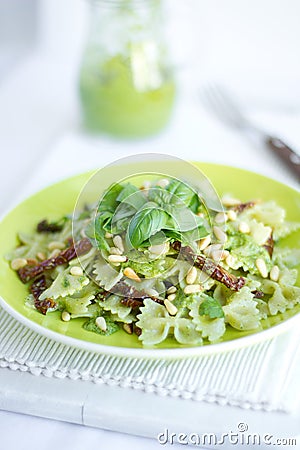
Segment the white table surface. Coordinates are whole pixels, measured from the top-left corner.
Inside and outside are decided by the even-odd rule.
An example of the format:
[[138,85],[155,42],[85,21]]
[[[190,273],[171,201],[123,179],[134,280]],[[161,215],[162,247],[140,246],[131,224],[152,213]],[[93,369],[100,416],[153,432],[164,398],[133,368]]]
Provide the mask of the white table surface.
[[[23,186],[30,185],[31,172],[36,170],[47,154],[61,145],[70,149],[70,157],[82,158],[82,171],[91,167],[87,156],[99,147],[99,165],[129,154],[153,151],[170,153],[186,158],[225,163],[255,170],[297,187],[298,183],[291,173],[259,143],[253,144],[234,132],[223,127],[204,111],[195,95],[188,94],[184,100],[180,98],[170,127],[161,135],[150,140],[124,144],[107,138],[89,138],[80,132],[78,126],[79,122],[75,96],[72,89],[74,77],[68,67],[32,56],[0,86],[0,151],[2,163],[0,185],[1,192],[0,207],[2,211],[25,194]],[[158,443],[152,440],[55,421],[0,411],[1,448],[11,448],[11,440],[13,435],[17,446],[23,450],[51,450],[56,447],[75,450],[85,448],[95,448],[150,449],[159,448]],[[300,115],[266,111],[251,111],[251,115],[270,130],[274,130],[300,150]],[[54,173],[52,164],[52,172],[48,174],[51,181],[60,177],[60,170]],[[73,173],[71,158],[65,175]],[[44,172],[40,184],[47,184]],[[58,167],[67,161],[57,161]],[[221,407],[219,414],[224,414]],[[262,421],[261,414],[257,420]]]

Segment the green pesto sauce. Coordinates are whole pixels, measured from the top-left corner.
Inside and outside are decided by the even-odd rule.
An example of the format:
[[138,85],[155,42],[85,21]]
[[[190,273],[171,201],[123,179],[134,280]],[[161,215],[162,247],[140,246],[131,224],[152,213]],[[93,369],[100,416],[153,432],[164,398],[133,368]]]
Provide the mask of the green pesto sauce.
[[70,285],[70,283],[67,277],[64,277],[62,281],[62,284],[63,288],[68,288]]
[[175,85],[172,79],[164,80],[158,89],[138,91],[134,85],[130,65],[122,55],[118,55],[96,67],[92,67],[88,64],[84,64],[81,72],[80,83],[80,93],[85,126],[90,130],[104,132],[121,137],[140,137],[153,134],[161,130],[167,123],[172,110],[175,94]]
[[95,319],[93,318],[90,319],[83,324],[83,328],[88,331],[96,333],[101,335],[108,336],[116,332],[120,329],[119,325],[116,323],[110,318],[106,316],[104,316],[106,321],[107,328],[105,332],[99,329],[95,322]]

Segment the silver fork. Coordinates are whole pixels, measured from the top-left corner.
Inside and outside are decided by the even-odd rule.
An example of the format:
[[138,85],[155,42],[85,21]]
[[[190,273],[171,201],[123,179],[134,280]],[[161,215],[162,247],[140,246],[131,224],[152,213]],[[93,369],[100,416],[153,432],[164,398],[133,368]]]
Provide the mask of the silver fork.
[[208,107],[222,122],[237,129],[242,132],[249,132],[257,135],[285,164],[289,166],[297,176],[298,180],[300,180],[300,156],[279,138],[275,136],[268,135],[266,132],[255,125],[245,116],[235,101],[226,89],[216,84],[210,84],[202,91],[202,98],[204,105]]

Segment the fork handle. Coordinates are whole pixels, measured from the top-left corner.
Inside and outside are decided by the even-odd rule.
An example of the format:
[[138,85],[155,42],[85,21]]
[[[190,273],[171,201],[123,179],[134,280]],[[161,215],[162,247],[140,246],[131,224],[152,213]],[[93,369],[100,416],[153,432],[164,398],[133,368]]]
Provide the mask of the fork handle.
[[288,165],[294,172],[297,176],[300,181],[300,156],[279,138],[272,136],[266,136],[266,143],[272,151]]

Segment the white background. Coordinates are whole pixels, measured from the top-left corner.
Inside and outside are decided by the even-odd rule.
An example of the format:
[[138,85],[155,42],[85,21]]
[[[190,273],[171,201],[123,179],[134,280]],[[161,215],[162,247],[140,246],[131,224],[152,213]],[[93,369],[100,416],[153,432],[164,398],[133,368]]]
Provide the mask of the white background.
[[[0,0],[0,150],[2,157],[2,176],[0,180],[0,188],[7,198],[16,194],[16,179],[22,181],[26,179],[29,168],[33,168],[51,143],[67,131],[79,130],[79,115],[77,99],[77,72],[88,26],[89,0]],[[235,92],[246,109],[253,111],[270,111],[294,119],[300,107],[300,62],[299,53],[300,31],[299,23],[300,5],[299,0],[185,0],[169,0],[169,33],[184,97],[198,102],[201,85],[209,78],[220,80]],[[184,132],[189,136],[189,129]]]
[[[263,155],[263,146],[252,147],[241,137],[219,125],[201,107],[200,88],[207,79],[219,80],[230,87],[238,96],[245,110],[268,128],[286,137],[295,147],[300,148],[300,61],[299,54],[300,32],[300,1],[293,0],[169,0],[170,24],[169,33],[177,67],[180,84],[180,93],[174,117],[167,131],[152,141],[139,142],[131,148],[140,150],[152,148],[169,151],[181,147],[183,153],[193,158],[217,161],[227,159],[233,164],[255,168],[263,173],[279,177],[290,184],[294,179],[269,155]],[[81,132],[79,109],[77,98],[77,72],[88,26],[88,0],[0,0],[0,152],[1,158],[0,207],[3,211],[16,199],[47,155],[63,141],[73,142],[77,158],[87,157],[89,145],[105,148],[112,146],[120,157],[130,152],[130,144],[99,138],[92,141]],[[8,448],[10,439],[18,428],[19,443],[17,449],[48,449],[64,447],[74,450],[85,447],[104,448],[159,448],[155,442],[106,432],[0,412],[1,447]],[[265,163],[259,165],[260,155]],[[52,171],[48,178],[56,178]],[[72,162],[68,170],[72,173]],[[82,165],[87,166],[85,159]]]

